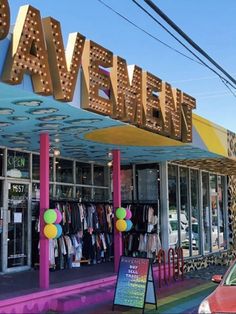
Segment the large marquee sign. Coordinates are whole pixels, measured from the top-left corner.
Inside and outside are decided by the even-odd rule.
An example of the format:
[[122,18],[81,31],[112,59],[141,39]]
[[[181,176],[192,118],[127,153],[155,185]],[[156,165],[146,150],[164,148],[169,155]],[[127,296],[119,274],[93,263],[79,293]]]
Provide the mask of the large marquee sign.
[[[40,11],[29,5],[21,7],[14,27],[12,37],[4,67],[1,77],[1,81],[12,85],[21,84],[24,74],[29,74],[32,79],[34,92],[45,96],[52,95],[57,101],[69,102],[73,100],[76,83],[78,79],[79,70],[82,69],[82,96],[81,107],[85,109],[129,123],[146,130],[166,136],[184,142],[192,142],[192,110],[196,108],[196,102],[194,98],[178,89],[173,88],[170,84],[136,66],[128,66],[125,59],[118,56],[114,56],[112,52],[92,41],[88,40],[79,33],[73,33],[69,35],[68,43],[66,49],[64,47],[60,23],[51,17],[41,19]],[[7,0],[0,0],[0,40],[4,40],[9,33],[10,23],[10,8]]]

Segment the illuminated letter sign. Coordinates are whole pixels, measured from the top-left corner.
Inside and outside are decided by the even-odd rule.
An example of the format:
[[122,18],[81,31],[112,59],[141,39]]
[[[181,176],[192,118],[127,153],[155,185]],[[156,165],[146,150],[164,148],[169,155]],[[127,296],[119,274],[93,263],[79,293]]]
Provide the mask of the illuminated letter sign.
[[[67,102],[72,102],[79,71],[82,64],[82,97],[81,108],[88,110],[130,123],[143,129],[187,143],[192,141],[192,110],[196,108],[196,103],[195,99],[170,85],[152,74],[144,71],[138,66],[127,66],[126,60],[118,56],[113,56],[112,52],[92,41],[87,40],[79,33],[74,33],[69,35],[67,47],[65,52],[60,23],[49,16],[41,21],[40,11],[30,6],[22,6],[17,18],[3,71],[2,80],[7,83],[15,85],[22,82],[24,74],[29,74],[32,79],[34,92],[43,95],[53,95],[56,100]],[[0,41],[5,38],[9,32],[10,20],[10,10],[7,0],[0,0]]]
[[18,84],[22,81],[24,73],[28,73],[31,75],[34,89],[35,92],[40,94],[47,95],[52,94],[52,87],[48,64],[48,57],[45,45],[40,14],[38,10],[30,6],[24,6],[20,8],[13,34],[13,38],[8,53],[7,59],[4,70],[2,80],[5,82],[12,84]]
[[124,59],[115,56],[113,60],[113,67],[111,72],[111,76],[112,84],[114,95],[114,105],[113,116],[114,118],[140,126],[142,126],[143,122],[142,88],[142,70],[140,67],[134,66],[127,67],[126,61]]
[[192,140],[192,110],[196,108],[196,102],[194,98],[185,93],[182,93],[181,104],[182,104],[181,111],[181,121],[182,135],[182,139],[180,139],[184,142],[191,142]]
[[83,55],[83,59],[82,64],[83,68],[84,80],[82,81],[83,85],[83,91],[82,108],[90,110],[101,114],[108,115],[112,115],[112,103],[110,97],[111,82],[110,81],[109,73],[104,70],[104,68],[112,68],[112,61],[113,53],[99,45],[94,42],[90,41],[86,41]]
[[53,85],[54,91],[53,91],[55,99],[63,101],[72,101],[73,99],[74,91],[78,75],[79,68],[81,64],[81,58],[84,46],[85,37],[78,33],[73,33],[69,35],[66,53],[65,53],[61,31],[60,23],[54,19],[50,17],[43,19],[43,25],[45,32],[45,37],[47,45],[48,50],[49,64],[51,73],[53,73],[52,78]]
[[10,12],[9,5],[7,0],[0,0],[0,40],[4,39],[8,34],[10,26]]
[[147,72],[143,72],[143,76],[142,80],[143,84],[143,94],[142,92],[143,100],[143,104],[144,108],[145,116],[144,128],[151,131],[159,133],[163,133],[163,126],[164,122],[163,117],[163,113],[165,109],[165,106],[161,107],[160,103],[159,94],[161,92],[162,88],[162,80],[151,74]]

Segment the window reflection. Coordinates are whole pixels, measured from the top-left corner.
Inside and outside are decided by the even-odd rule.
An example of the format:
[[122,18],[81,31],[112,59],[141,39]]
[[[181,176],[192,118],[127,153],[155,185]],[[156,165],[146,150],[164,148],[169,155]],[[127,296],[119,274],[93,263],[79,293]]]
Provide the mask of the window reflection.
[[209,174],[204,172],[202,174],[202,186],[203,206],[203,234],[204,252],[206,253],[210,252],[210,235],[211,237],[210,228],[210,213],[209,194]]
[[106,167],[94,165],[94,185],[97,186],[107,186],[108,184],[108,168]]
[[178,247],[179,245],[179,231],[178,233],[179,228],[179,224],[177,208],[177,166],[172,165],[168,165],[168,177],[169,197],[169,228],[168,226],[169,232],[169,247],[174,248]]
[[215,251],[219,249],[219,236],[220,236],[218,228],[219,224],[218,218],[218,198],[217,193],[218,195],[217,186],[217,176],[215,175],[210,175],[210,191],[211,211],[211,215],[212,220],[211,231],[212,251]]
[[91,175],[91,165],[89,164],[82,163],[76,162],[76,183],[79,184],[90,185],[92,184]]
[[55,163],[56,165],[56,181],[59,182],[69,183],[73,183],[73,161],[69,160],[61,159],[56,159]]
[[56,198],[65,198],[69,199],[73,198],[73,186],[65,185],[56,185]]
[[121,169],[121,197],[122,201],[132,201],[133,184],[132,181],[132,166],[122,166]]
[[[32,179],[35,180],[40,180],[40,156],[35,154],[33,154],[32,157]],[[50,157],[49,162],[49,177],[50,181],[53,181],[53,159],[54,158]]]
[[136,168],[137,179],[138,189],[137,188],[138,194],[138,200],[141,201],[157,201],[158,197],[158,186],[159,170],[159,166],[156,164],[149,164],[147,165],[137,165]]
[[[189,231],[189,218],[188,197],[188,169],[186,168],[180,168],[180,228],[181,242],[181,246],[186,243],[187,235]],[[189,250],[190,249],[185,246],[184,252],[184,256],[189,256]]]
[[192,251],[192,255],[198,255],[200,251],[200,229],[199,210],[198,195],[199,197],[198,190],[198,171],[196,170],[191,169],[190,172],[191,192],[191,233]]
[[81,202],[91,201],[92,199],[92,188],[88,187],[77,187],[76,190],[76,198]]
[[96,188],[94,188],[94,193],[93,200],[95,201],[99,201],[103,202],[107,200],[108,200],[108,189]]
[[226,197],[224,194],[224,177],[222,176],[218,176],[218,195],[219,213],[219,245],[220,249],[226,249],[227,247],[227,242],[225,224],[224,205],[224,197]]

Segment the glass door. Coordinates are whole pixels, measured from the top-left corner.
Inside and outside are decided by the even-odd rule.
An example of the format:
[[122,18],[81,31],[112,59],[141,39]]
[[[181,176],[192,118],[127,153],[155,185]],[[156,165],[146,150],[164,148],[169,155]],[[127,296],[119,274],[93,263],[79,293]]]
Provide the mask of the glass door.
[[28,265],[28,254],[29,250],[28,245],[28,207],[29,185],[24,183],[15,183],[9,182],[8,187],[8,211],[7,216],[8,228],[7,249],[8,247],[7,262],[7,268],[20,267]]

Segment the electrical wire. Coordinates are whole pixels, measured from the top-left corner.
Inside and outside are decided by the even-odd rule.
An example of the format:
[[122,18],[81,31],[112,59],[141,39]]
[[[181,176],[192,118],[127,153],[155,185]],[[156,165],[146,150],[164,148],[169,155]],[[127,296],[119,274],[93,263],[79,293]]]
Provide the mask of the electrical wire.
[[116,14],[130,24],[147,35],[153,39],[157,41],[166,47],[183,56],[186,58],[190,59],[190,60],[199,64],[202,65],[200,62],[192,58],[176,49],[167,44],[159,39],[155,36],[150,33],[136,24],[120,13],[107,4],[101,0],[96,0],[99,2],[110,10],[114,13]]
[[98,2],[107,8],[127,22],[153,39],[175,52],[196,63],[206,67],[211,71],[217,75],[225,86],[232,94],[236,99],[236,95],[233,91],[229,86],[229,85],[233,88],[235,89],[236,87],[215,70],[206,63],[182,42],[173,34],[161,23],[136,1],[132,0],[133,2],[147,14],[166,31],[174,38],[186,49],[196,58],[200,61],[198,61],[190,57],[176,49],[167,44],[159,39],[158,38],[139,26],[117,11],[107,4],[101,0],[97,0]]
[[235,84],[236,84],[236,80],[225,70],[212,58],[197,44],[181,29],[162,11],[150,0],[144,0],[146,4],[147,4],[169,25],[183,38],[196,50],[202,55],[209,61],[219,70],[230,80]]
[[221,81],[223,80],[233,88],[236,89],[236,87],[230,82],[226,79],[214,69],[210,66],[204,61],[195,53],[187,46],[172,33],[160,22],[149,12],[135,0],[131,0],[142,10],[150,17],[167,32],[176,40],[186,49],[200,61],[201,65],[205,66],[206,67],[218,76],[221,80]]

